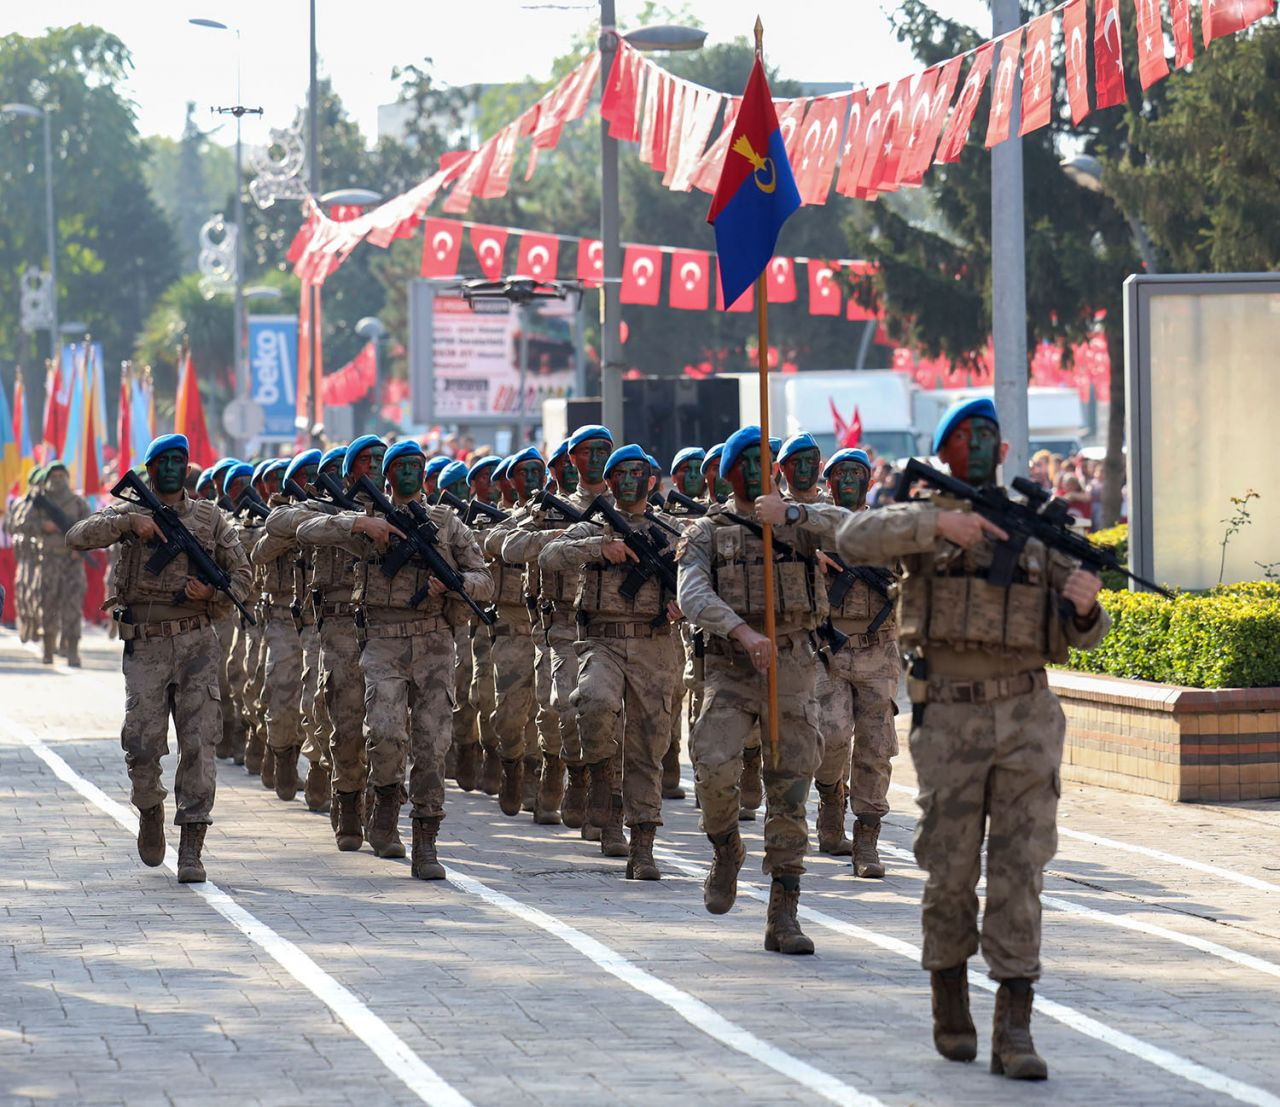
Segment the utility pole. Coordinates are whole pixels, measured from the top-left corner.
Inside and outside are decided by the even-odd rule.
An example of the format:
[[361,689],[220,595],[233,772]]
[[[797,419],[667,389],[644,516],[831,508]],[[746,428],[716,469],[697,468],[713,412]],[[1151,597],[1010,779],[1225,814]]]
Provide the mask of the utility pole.
[[[603,275],[601,294],[601,411],[603,424],[611,429],[616,436],[625,435],[623,426],[621,314],[620,293],[622,258],[620,236],[618,140],[609,135],[609,123],[601,118],[601,232]],[[614,0],[601,0],[601,30],[599,42],[601,53],[601,90],[603,95],[617,50],[616,14]]]

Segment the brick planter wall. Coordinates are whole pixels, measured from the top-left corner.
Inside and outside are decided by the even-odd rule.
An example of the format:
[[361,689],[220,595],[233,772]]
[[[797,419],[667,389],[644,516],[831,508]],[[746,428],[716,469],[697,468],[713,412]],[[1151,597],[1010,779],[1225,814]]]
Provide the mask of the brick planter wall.
[[1050,685],[1060,698],[1068,723],[1062,770],[1063,778],[1177,801],[1202,802],[1280,798],[1280,688],[1201,690],[1050,668]]

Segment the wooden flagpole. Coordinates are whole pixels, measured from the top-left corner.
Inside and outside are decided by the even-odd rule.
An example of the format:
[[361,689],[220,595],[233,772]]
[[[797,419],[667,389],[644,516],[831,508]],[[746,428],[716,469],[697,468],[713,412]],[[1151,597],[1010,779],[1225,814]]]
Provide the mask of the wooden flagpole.
[[[765,607],[765,633],[771,644],[767,675],[768,719],[768,740],[773,769],[780,767],[777,658],[772,529],[768,523],[762,526],[764,603]],[[770,394],[768,372],[767,266],[756,279],[755,290],[758,339],[759,405],[760,411],[762,490],[766,496],[772,491],[772,456],[769,439]],[[756,56],[763,63],[763,25],[758,15],[754,28]]]

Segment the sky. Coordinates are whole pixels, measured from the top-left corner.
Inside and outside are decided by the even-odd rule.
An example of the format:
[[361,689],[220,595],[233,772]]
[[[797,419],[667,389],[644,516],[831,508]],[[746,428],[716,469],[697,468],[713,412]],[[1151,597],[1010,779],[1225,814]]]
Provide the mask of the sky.
[[[136,104],[140,133],[179,137],[188,100],[196,101],[200,124],[212,127],[209,107],[236,102],[236,34],[189,25],[190,17],[210,18],[239,29],[241,103],[265,109],[262,121],[246,116],[243,136],[248,144],[264,142],[269,128],[287,126],[305,99],[308,77],[308,0],[44,0],[28,5],[9,4],[0,31],[34,35],[51,26],[96,22],[118,35],[130,49],[136,66],[125,90]],[[436,78],[446,83],[499,82],[549,75],[551,63],[600,10],[593,0],[316,0],[320,71],[330,77],[350,113],[370,140],[377,134],[377,105],[394,101],[397,91],[391,68],[433,58]],[[766,56],[785,78],[870,85],[908,75],[917,68],[908,50],[893,37],[885,12],[894,6],[886,0],[688,0],[713,44],[749,34],[757,12],[764,23]],[[990,19],[985,0],[933,0],[937,10],[985,29]],[[617,0],[618,25],[624,32],[635,27],[642,0]],[[225,126],[214,140],[231,142],[232,127]]]

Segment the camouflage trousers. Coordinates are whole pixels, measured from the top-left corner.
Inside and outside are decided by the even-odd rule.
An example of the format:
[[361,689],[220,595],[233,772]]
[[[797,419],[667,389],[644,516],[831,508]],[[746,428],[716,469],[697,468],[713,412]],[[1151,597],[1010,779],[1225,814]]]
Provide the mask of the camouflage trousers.
[[454,643],[452,630],[446,628],[429,633],[402,637],[369,637],[361,650],[360,665],[365,677],[364,731],[370,764],[370,781],[376,788],[404,784],[407,758],[411,766],[408,776],[408,794],[414,819],[444,815],[444,766],[450,739],[453,692],[452,679]]
[[236,628],[240,616],[235,612],[217,619],[212,625],[218,644],[219,654],[217,665],[221,704],[223,741],[229,745],[243,744],[243,723],[232,694],[230,679],[230,671]]
[[301,633],[302,661],[300,699],[300,723],[303,736],[302,755],[311,763],[330,768],[329,723],[319,680],[321,669],[320,659],[321,649],[319,630],[314,623],[304,624]]
[[591,636],[578,643],[579,674],[577,686],[570,698],[575,708],[584,762],[593,764],[622,755],[622,797],[625,823],[631,827],[645,823],[661,824],[661,764],[669,741],[675,659],[669,634],[646,638],[605,638]]
[[49,551],[41,554],[38,575],[40,591],[40,622],[46,653],[56,649],[65,656],[71,656],[77,649],[81,635],[82,613],[86,583],[83,559],[77,554],[66,551]]
[[533,639],[529,632],[527,611],[503,607],[502,619],[494,629],[502,632],[493,636],[491,651],[495,683],[494,705],[491,720],[501,757],[506,760],[521,760],[536,740],[535,718],[536,706],[534,669],[535,663]]
[[214,630],[208,627],[169,637],[129,642],[121,660],[126,689],[125,715],[121,735],[134,806],[141,811],[164,801],[167,794],[161,778],[161,758],[169,753],[167,735],[172,715],[179,753],[174,785],[177,801],[174,824],[210,823],[216,784],[215,748],[222,731],[217,668],[220,654]]
[[227,665],[228,683],[241,725],[247,732],[251,727],[251,703],[256,711],[256,703],[250,699],[250,684],[253,664],[257,651],[257,643],[261,633],[261,625],[251,627],[240,621],[234,628],[232,646]]
[[470,702],[470,689],[473,677],[473,662],[471,637],[474,632],[473,624],[468,623],[455,629],[456,664],[454,690],[455,705],[452,717],[453,744],[458,747],[478,742],[476,707]]
[[668,750],[674,749],[678,756],[684,724],[684,708],[686,701],[684,674],[686,662],[686,624],[681,622],[679,633],[672,636],[671,640],[673,673],[672,696],[672,707],[669,732]]
[[[762,761],[766,800],[763,872],[767,874],[801,874],[808,841],[806,798],[819,763],[821,747],[815,698],[816,657],[806,632],[778,635],[779,766],[775,769],[767,751]],[[743,750],[767,727],[767,676],[757,673],[737,645],[728,656],[726,639],[708,641],[702,708],[690,736],[690,752],[704,829],[709,836],[728,832],[738,825]]]
[[889,812],[888,793],[891,777],[891,758],[899,752],[893,717],[901,666],[896,639],[859,649],[848,645],[833,656],[823,653],[829,664],[819,663],[816,690],[823,747],[822,759],[816,775],[817,784],[827,786],[851,779],[850,795],[854,814],[882,816]]
[[280,751],[301,746],[303,738],[300,710],[302,682],[302,640],[288,610],[273,606],[268,615],[264,633],[266,659],[262,702],[265,708],[267,743],[272,750]]
[[914,841],[915,859],[928,874],[923,895],[923,968],[936,971],[962,963],[979,949],[977,884],[981,875],[981,852],[985,829],[987,841],[987,886],[980,945],[993,979],[1039,978],[1043,869],[1057,849],[1056,812],[1061,789],[1059,771],[1065,734],[1065,718],[1055,695],[1047,689],[1039,690],[986,704],[928,703],[909,737],[910,750],[918,780],[921,814]]
[[327,738],[328,752],[332,766],[332,787],[335,792],[358,792],[364,789],[368,777],[364,726],[365,704],[365,687],[360,648],[352,616],[325,617],[317,624],[321,645],[319,688],[323,697],[328,728]]
[[549,753],[560,753],[567,765],[578,766],[584,763],[576,711],[571,701],[571,696],[578,683],[579,662],[576,646],[576,630],[571,612],[567,615],[558,612],[544,634],[550,656],[549,667],[548,713],[555,716],[558,723],[558,747],[549,725],[543,733],[543,749]]
[[19,633],[23,641],[30,641],[39,634],[39,588],[38,555],[26,548],[17,559],[15,573],[15,595],[14,599]]
[[493,641],[485,627],[479,626],[471,642],[472,652],[472,679],[468,695],[471,705],[475,708],[480,742],[483,749],[496,755],[500,747],[493,725],[493,718],[496,705],[495,700],[496,682],[492,654]]

